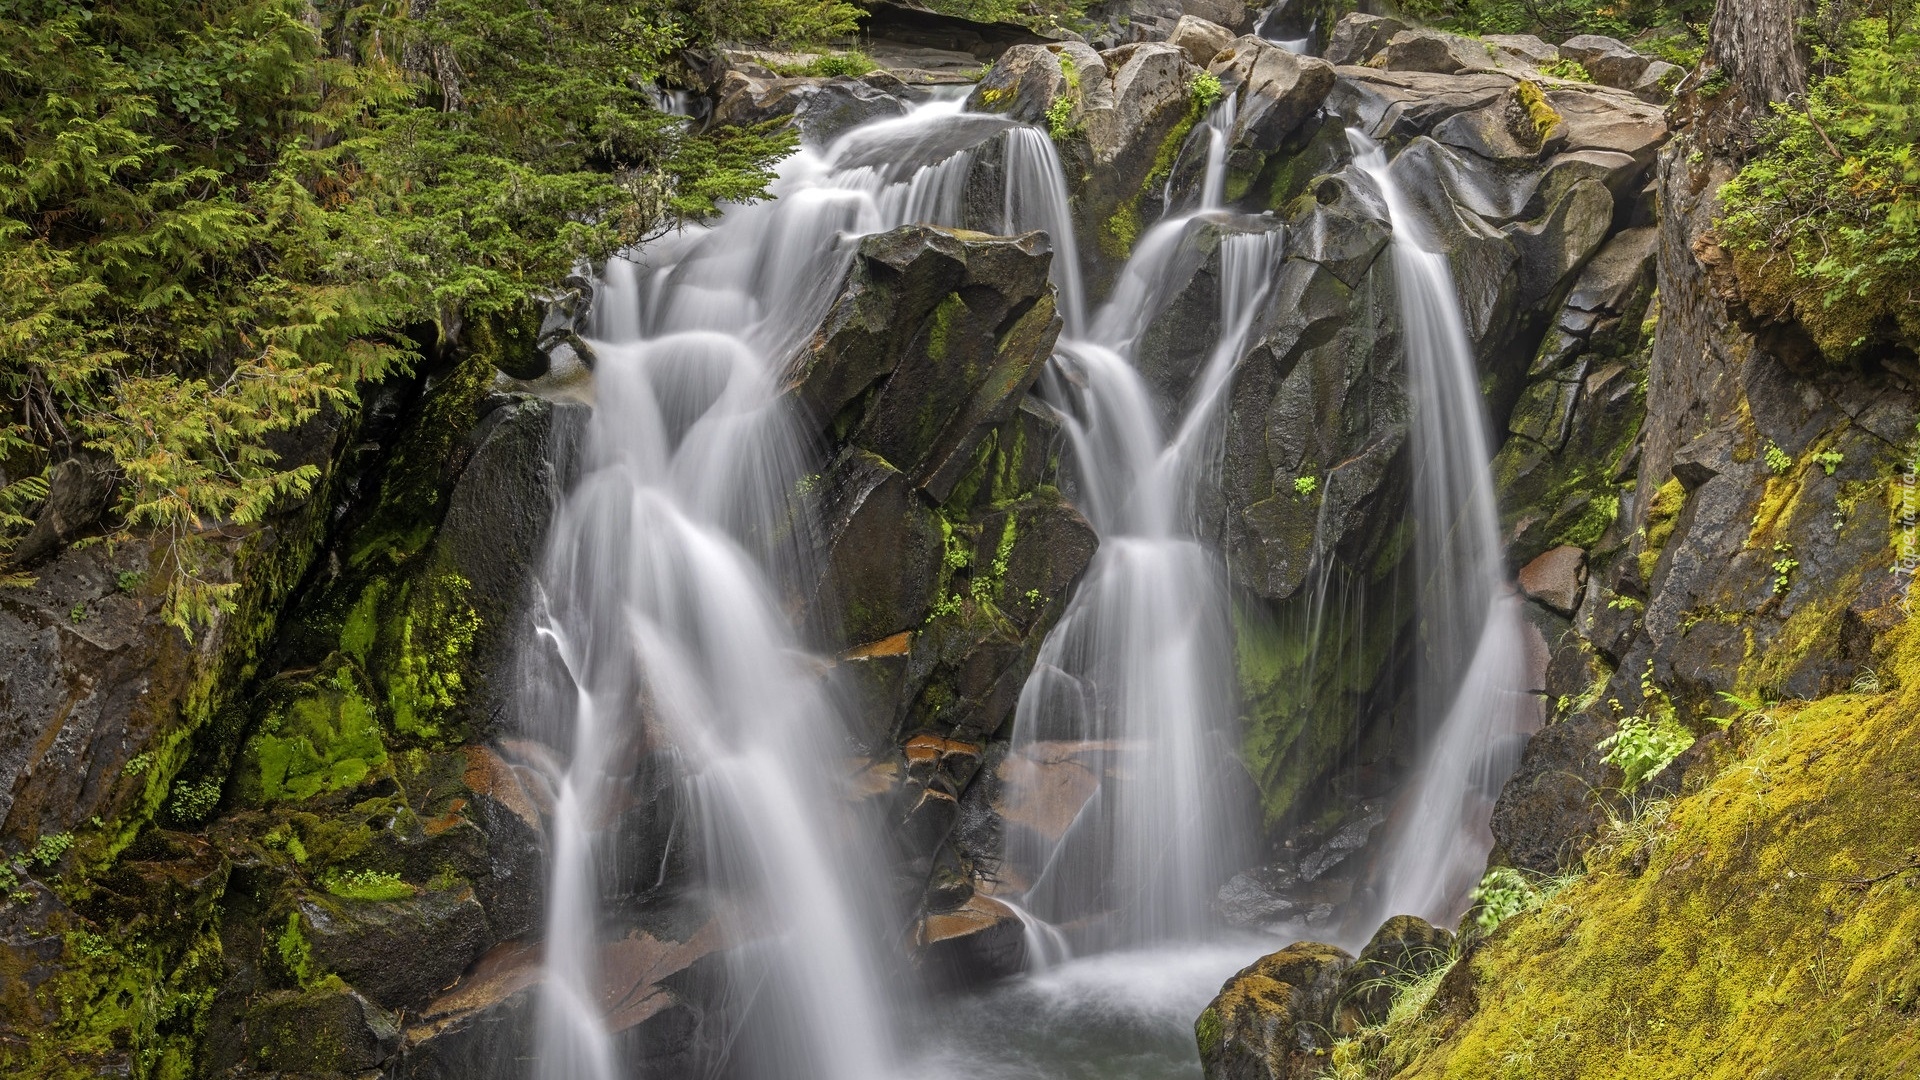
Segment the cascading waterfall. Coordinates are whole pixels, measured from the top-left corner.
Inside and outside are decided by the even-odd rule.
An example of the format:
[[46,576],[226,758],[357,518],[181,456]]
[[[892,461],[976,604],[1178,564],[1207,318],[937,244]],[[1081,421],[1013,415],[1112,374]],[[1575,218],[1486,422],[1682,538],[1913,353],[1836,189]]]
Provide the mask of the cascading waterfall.
[[614,259],[596,299],[592,417],[581,448],[580,479],[558,510],[539,584],[525,704],[529,725],[553,747],[571,751],[555,782],[545,977],[537,1014],[535,1075],[542,1080],[612,1080],[629,1075],[608,1012],[599,955],[613,929],[602,901],[623,849],[618,823],[638,757],[670,746],[684,764],[686,804],[707,899],[733,941],[743,1031],[730,1049],[734,1066],[755,1077],[874,1080],[890,1075],[888,999],[874,954],[875,928],[889,924],[868,895],[886,875],[864,859],[875,848],[834,788],[844,734],[779,599],[807,570],[802,510],[791,497],[808,466],[805,442],[780,398],[780,375],[831,304],[861,236],[911,221],[956,225],[973,143],[1007,126],[942,102],[855,130],[825,152],[803,151],[784,165],[773,202],[733,209],[712,229],[693,229],[648,247],[646,268]]
[[[1220,334],[1177,417],[1168,425],[1132,360],[1151,318],[1172,298],[1195,226],[1218,215],[1224,168],[1224,134],[1233,124],[1230,97],[1207,119],[1207,166],[1197,212],[1165,219],[1141,238],[1110,299],[1089,323],[1069,316],[1067,326],[1089,329],[1061,337],[1048,383],[1070,439],[1081,507],[1100,536],[1099,551],[1061,620],[1049,636],[1017,706],[1012,754],[1036,755],[1044,744],[1072,743],[1100,784],[1067,833],[1056,841],[1027,836],[1009,839],[1008,862],[1032,874],[1017,902],[1027,923],[1030,960],[1058,953],[1057,944],[1039,933],[1049,925],[1071,925],[1078,941],[1098,947],[1196,939],[1205,933],[1213,890],[1238,864],[1237,824],[1216,777],[1229,765],[1220,740],[1234,714],[1232,655],[1224,566],[1197,536],[1193,499],[1219,447],[1210,436],[1232,369],[1248,347],[1283,240],[1280,231],[1229,232],[1220,239]],[[1057,207],[1010,223],[1020,226],[1067,219],[1062,186]],[[1044,206],[1053,191],[1021,192],[1020,205]],[[1041,797],[1016,789],[1013,799]]]
[[1507,579],[1490,464],[1492,455],[1474,355],[1450,267],[1411,212],[1378,142],[1350,130],[1356,165],[1378,188],[1394,231],[1392,245],[1413,407],[1422,619],[1427,661],[1418,689],[1422,731],[1427,735],[1412,784],[1399,801],[1376,873],[1376,901],[1367,926],[1394,914],[1415,914],[1447,926],[1460,916],[1493,844],[1489,823],[1493,801],[1516,765],[1525,735],[1537,724],[1539,704],[1527,691],[1524,627]]

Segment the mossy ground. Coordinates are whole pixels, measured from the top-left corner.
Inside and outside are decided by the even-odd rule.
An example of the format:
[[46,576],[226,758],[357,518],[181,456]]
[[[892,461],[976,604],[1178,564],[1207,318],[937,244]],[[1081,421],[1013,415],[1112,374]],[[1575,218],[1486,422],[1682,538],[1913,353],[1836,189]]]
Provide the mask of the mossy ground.
[[[1920,677],[1880,693],[1838,695],[1746,716],[1732,730],[1734,754],[1646,827],[1622,829],[1589,855],[1589,871],[1540,910],[1508,920],[1448,981],[1408,1038],[1433,1042],[1396,1076],[1592,1080],[1666,1078],[1754,1078],[1909,1077],[1920,1074],[1920,725]],[[1888,668],[1899,669],[1920,661],[1920,627],[1897,629]]]

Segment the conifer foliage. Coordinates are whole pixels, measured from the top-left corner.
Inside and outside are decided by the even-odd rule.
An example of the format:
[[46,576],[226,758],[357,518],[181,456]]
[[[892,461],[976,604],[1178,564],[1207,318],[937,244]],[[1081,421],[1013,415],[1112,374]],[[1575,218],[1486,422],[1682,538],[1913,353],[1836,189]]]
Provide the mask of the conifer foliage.
[[760,198],[792,136],[760,128],[700,133],[654,107],[650,88],[684,48],[709,41],[723,24],[770,38],[821,38],[850,30],[852,9],[832,0],[702,0],[635,4],[585,0],[0,0],[0,499],[0,548],[13,546],[46,493],[49,469],[77,452],[109,458],[119,477],[115,529],[160,531],[175,542],[174,620],[189,625],[232,586],[195,581],[190,540],[213,526],[248,524],[315,484],[318,468],[281,460],[274,443],[327,407],[352,407],[359,387],[408,367],[475,320],[517,313],[576,266],[735,201]]

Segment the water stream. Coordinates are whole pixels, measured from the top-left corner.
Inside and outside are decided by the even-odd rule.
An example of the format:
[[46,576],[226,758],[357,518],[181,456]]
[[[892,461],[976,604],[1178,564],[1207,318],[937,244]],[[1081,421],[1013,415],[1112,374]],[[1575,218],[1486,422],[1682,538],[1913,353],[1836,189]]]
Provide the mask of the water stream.
[[1416,689],[1424,744],[1409,788],[1398,800],[1375,876],[1375,905],[1367,926],[1397,914],[1414,914],[1449,927],[1464,911],[1494,842],[1489,828],[1492,806],[1539,717],[1539,701],[1528,693],[1525,638],[1518,604],[1508,585],[1491,468],[1492,452],[1475,357],[1449,263],[1405,198],[1381,146],[1357,131],[1349,131],[1357,168],[1375,182],[1395,232],[1391,243],[1411,392],[1422,635],[1427,657]]
[[[1236,684],[1225,565],[1202,539],[1197,496],[1218,478],[1221,404],[1236,366],[1257,337],[1286,236],[1275,222],[1222,209],[1230,96],[1187,143],[1206,163],[1190,203],[1141,235],[1105,303],[1089,312],[1061,164],[1046,133],[934,101],[790,158],[768,203],[733,208],[713,227],[687,230],[608,266],[595,306],[593,412],[581,449],[578,481],[558,510],[538,588],[524,705],[531,731],[556,750],[545,966],[536,1019],[537,1080],[616,1080],[633,1068],[603,956],[635,927],[621,902],[636,761],[666,751],[677,761],[675,840],[726,940],[735,998],[727,1074],[763,1080],[876,1080],[899,1075],[1167,1077],[1192,1073],[1190,1019],[1222,979],[1275,941],[1223,937],[1209,908],[1221,881],[1249,863],[1252,820],[1228,799]],[[1067,433],[1077,501],[1101,539],[1094,561],[1043,648],[1016,710],[1011,756],[1035,760],[1068,752],[1099,781],[1062,836],[1009,835],[1003,896],[1025,922],[1034,975],[933,1017],[903,1015],[885,957],[904,916],[885,908],[881,843],[842,792],[844,729],[785,604],[810,581],[807,511],[795,494],[816,463],[780,393],[780,377],[831,305],[861,236],[913,222],[958,226],[976,148],[1002,135],[1004,231],[1048,230],[1064,329],[1042,387]],[[1382,912],[1454,916],[1487,854],[1486,814],[1526,722],[1518,678],[1522,629],[1504,584],[1477,376],[1444,257],[1430,253],[1377,147],[1356,139],[1357,162],[1387,202],[1416,404],[1423,575],[1434,735],[1395,821],[1377,889]],[[1152,322],[1206,263],[1217,287],[1217,333],[1177,401],[1157,400],[1138,364]],[[1006,1038],[990,1052],[954,1041],[973,1022],[1003,1024]],[[894,1035],[917,1030],[922,1048],[904,1056]]]
[[804,150],[783,166],[775,201],[733,209],[712,228],[690,230],[646,248],[644,266],[615,259],[596,298],[592,419],[585,435],[579,479],[555,518],[534,615],[541,647],[531,659],[527,711],[550,745],[571,750],[555,785],[545,978],[537,1015],[536,1076],[543,1080],[612,1080],[629,1074],[607,1016],[620,987],[606,985],[601,953],[625,929],[607,919],[606,899],[627,839],[618,826],[637,757],[665,746],[679,754],[701,883],[729,941],[739,1004],[729,1066],[750,1077],[877,1080],[890,1075],[893,1017],[875,946],[896,916],[875,907],[884,870],[866,859],[877,848],[837,790],[844,733],[781,603],[783,594],[807,577],[804,509],[791,494],[810,469],[806,443],[780,396],[779,376],[829,308],[862,236],[912,221],[956,224],[971,153],[953,148],[982,135],[952,101],[866,126],[828,151]]

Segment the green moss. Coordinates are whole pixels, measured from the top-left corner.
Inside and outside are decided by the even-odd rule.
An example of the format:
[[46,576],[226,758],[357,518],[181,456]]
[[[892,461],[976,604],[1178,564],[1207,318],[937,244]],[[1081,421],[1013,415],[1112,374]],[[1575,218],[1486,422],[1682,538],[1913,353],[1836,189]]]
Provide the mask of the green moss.
[[1536,136],[1536,145],[1544,145],[1558,130],[1563,122],[1563,118],[1548,101],[1539,85],[1530,80],[1522,79],[1516,84],[1514,91],[1516,99],[1524,110]]
[[927,350],[929,357],[937,361],[945,360],[948,352],[950,335],[954,319],[966,310],[965,302],[958,293],[948,294],[934,311],[929,324]]
[[305,936],[301,916],[298,911],[289,912],[283,928],[275,939],[274,950],[288,976],[304,989],[309,989],[319,984],[326,974],[314,958],[310,943]]
[[356,870],[330,873],[322,877],[322,885],[331,895],[352,900],[372,902],[408,899],[415,895],[415,890],[395,873],[371,870]]
[[263,802],[306,799],[321,793],[356,787],[387,765],[387,753],[376,716],[352,668],[340,664],[329,677],[316,681],[265,720],[247,748],[259,786],[249,793]]
[[[1588,874],[1538,911],[1514,918],[1469,959],[1460,993],[1443,993],[1419,1024],[1432,1041],[1397,1078],[1569,1077],[1596,1080],[1660,1077],[1730,1080],[1908,1076],[1920,1071],[1914,1012],[1920,1005],[1920,907],[1911,900],[1920,879],[1912,838],[1920,833],[1920,731],[1909,719],[1920,707],[1920,683],[1895,693],[1838,695],[1804,706],[1777,706],[1734,728],[1736,759],[1708,783],[1596,847]],[[1920,650],[1912,625],[1896,630],[1895,663],[1912,663]]]
[[1686,498],[1686,490],[1677,478],[1671,478],[1656,490],[1648,506],[1643,547],[1637,558],[1642,582],[1651,583],[1657,562],[1674,531]]
[[1120,205],[1106,221],[1100,237],[1103,252],[1112,258],[1123,260],[1129,255],[1141,229],[1137,197]]
[[1619,509],[1619,497],[1614,494],[1602,494],[1591,499],[1579,517],[1564,529],[1553,541],[1554,545],[1570,545],[1586,549],[1595,548],[1607,530],[1617,518]]
[[387,581],[383,578],[375,578],[368,584],[346,616],[339,637],[341,652],[363,665],[367,662],[377,639],[380,605],[387,592]]

